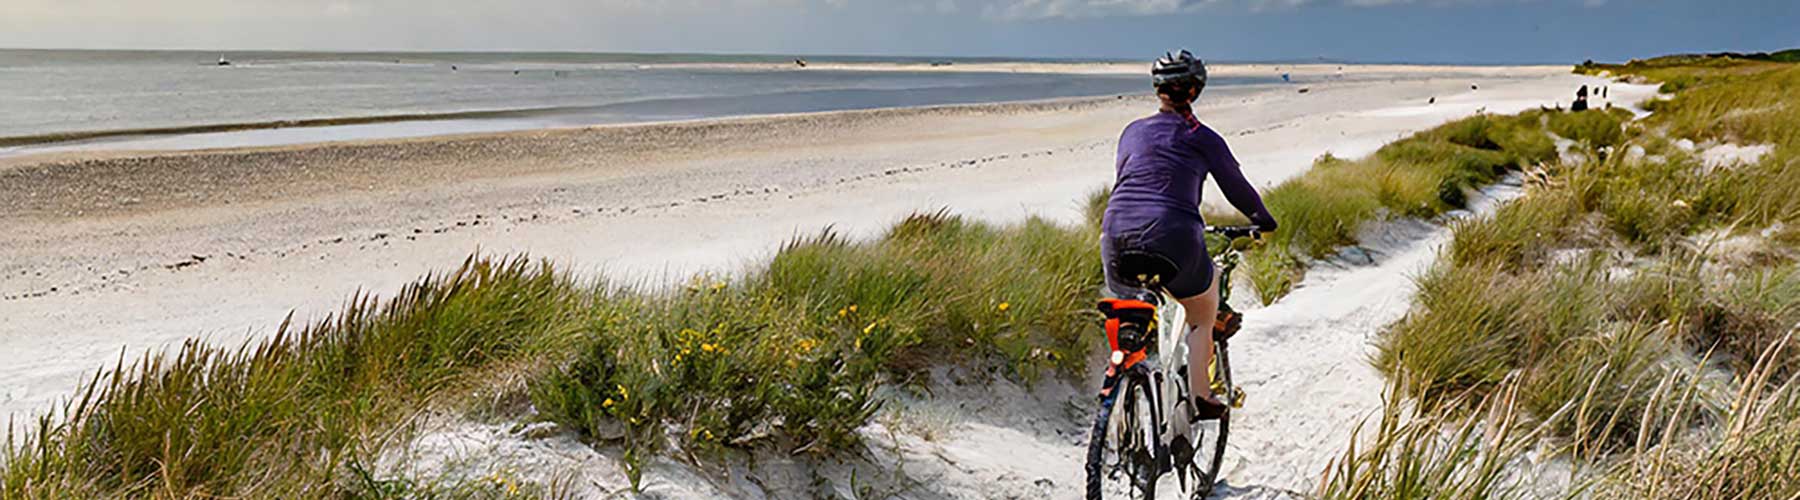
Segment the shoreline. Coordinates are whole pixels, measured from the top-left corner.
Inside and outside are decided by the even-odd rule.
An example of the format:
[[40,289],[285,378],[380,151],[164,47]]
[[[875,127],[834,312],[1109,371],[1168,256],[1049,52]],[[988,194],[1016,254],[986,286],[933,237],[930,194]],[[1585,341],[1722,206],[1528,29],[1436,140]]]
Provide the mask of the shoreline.
[[[286,118],[256,121],[58,131],[0,137],[0,159],[72,151],[132,151],[199,150],[260,146],[280,146],[361,140],[451,136],[456,134],[409,133],[399,130],[332,133],[328,130],[351,126],[420,125],[458,121],[471,121],[470,132],[509,132],[599,125],[663,123],[670,120],[604,118],[609,110],[658,105],[682,100],[678,98],[648,98],[635,100],[586,105],[457,110],[437,112],[407,112],[345,116]],[[1053,74],[1072,76],[1124,76],[1144,73],[1143,64],[1111,62],[979,62],[943,65],[919,62],[819,62],[802,68],[789,64],[738,62],[669,63],[637,64],[638,69],[691,69],[733,71],[800,71]],[[1214,78],[1275,78],[1284,74],[1303,80],[1311,78],[1338,79],[1356,75],[1401,72],[1428,72],[1454,76],[1492,76],[1521,71],[1534,72],[1564,68],[1560,66],[1498,66],[1300,63],[1230,63],[1211,66]],[[190,141],[198,146],[156,147],[132,147],[132,143],[148,144],[196,136],[251,132],[271,132],[293,129],[313,129],[313,137],[234,145],[231,138],[203,139]],[[1043,100],[1026,98],[959,102],[860,107],[771,113],[757,112],[733,113],[671,121],[682,121],[820,112],[1031,102]],[[806,93],[794,92],[735,97],[739,99],[775,98]],[[1059,96],[1051,99],[1094,98],[1117,94]],[[1273,83],[1247,83],[1212,89],[1255,87]],[[502,125],[499,121],[510,119],[538,121]],[[1324,81],[1297,81],[1283,85],[1320,84]]]

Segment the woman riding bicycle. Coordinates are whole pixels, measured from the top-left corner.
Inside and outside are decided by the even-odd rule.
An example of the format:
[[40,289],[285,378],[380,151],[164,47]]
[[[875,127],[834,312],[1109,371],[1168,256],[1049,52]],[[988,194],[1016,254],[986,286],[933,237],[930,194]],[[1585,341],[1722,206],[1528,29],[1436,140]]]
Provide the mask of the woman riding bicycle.
[[[1204,88],[1208,76],[1203,63],[1184,50],[1156,61],[1152,68],[1153,83],[1161,102],[1161,112],[1128,124],[1118,142],[1116,183],[1102,221],[1101,248],[1108,288],[1123,296],[1135,290],[1119,281],[1120,252],[1145,252],[1166,258],[1179,268],[1175,276],[1164,278],[1164,286],[1188,312],[1188,367],[1208,367],[1214,351],[1212,333],[1219,306],[1218,282],[1204,239],[1206,225],[1199,210],[1203,180],[1210,174],[1230,203],[1266,233],[1277,226],[1252,185],[1246,180],[1223,138],[1192,115],[1192,105]],[[1193,413],[1196,418],[1218,418],[1226,406],[1213,395],[1206,376],[1190,377]]]

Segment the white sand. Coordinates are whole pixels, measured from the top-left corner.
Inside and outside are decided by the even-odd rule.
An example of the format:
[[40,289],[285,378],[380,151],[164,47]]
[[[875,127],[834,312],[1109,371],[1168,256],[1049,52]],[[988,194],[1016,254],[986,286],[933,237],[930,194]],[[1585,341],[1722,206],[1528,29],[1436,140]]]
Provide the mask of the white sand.
[[[0,218],[0,270],[0,351],[0,411],[16,416],[42,412],[102,365],[195,336],[229,343],[265,335],[290,309],[303,321],[331,312],[356,290],[388,292],[426,272],[449,269],[471,252],[530,253],[577,269],[660,282],[700,270],[729,271],[765,257],[787,238],[831,226],[857,236],[870,235],[910,212],[943,208],[989,220],[1017,220],[1029,214],[1074,221],[1084,196],[1110,181],[1114,140],[1124,124],[1155,107],[1144,98],[1126,98],[1064,110],[1018,105],[914,114],[875,112],[847,125],[819,129],[782,125],[806,117],[759,119],[777,133],[736,138],[728,145],[637,156],[628,168],[585,168],[533,165],[526,174],[426,179],[409,186],[347,184],[342,192],[270,195],[234,203],[211,199],[192,207],[58,219]],[[1378,395],[1379,383],[1360,358],[1365,338],[1405,305],[1406,274],[1430,254],[1414,245],[1380,266],[1318,275],[1284,304],[1257,313],[1236,347],[1239,372],[1252,391],[1228,480],[1233,486],[1296,485],[1316,476],[1318,463]],[[1558,68],[1488,69],[1490,76],[1446,76],[1442,69],[1388,68],[1391,81],[1335,82],[1280,86],[1208,94],[1199,115],[1226,136],[1254,182],[1266,186],[1304,171],[1318,155],[1360,156],[1397,137],[1484,109],[1502,113],[1567,101],[1578,84],[1599,82]],[[1059,458],[1041,463],[1059,486],[1079,472]],[[1063,440],[1041,446],[1074,457],[1076,444]],[[165,270],[192,255],[208,256],[198,265]],[[532,165],[533,152],[520,151],[518,165]],[[990,454],[980,443],[959,453]],[[1019,450],[995,449],[993,456],[1015,456]],[[489,170],[504,173],[510,164],[498,161]]]

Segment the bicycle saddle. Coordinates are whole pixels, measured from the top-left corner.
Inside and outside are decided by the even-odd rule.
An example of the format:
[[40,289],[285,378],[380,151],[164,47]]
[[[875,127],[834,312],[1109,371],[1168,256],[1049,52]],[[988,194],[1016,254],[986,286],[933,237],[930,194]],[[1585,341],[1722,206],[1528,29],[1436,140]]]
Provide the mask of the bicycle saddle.
[[1173,280],[1180,271],[1179,266],[1169,259],[1159,254],[1141,251],[1123,251],[1115,258],[1114,269],[1118,269],[1120,276],[1115,277],[1120,283],[1137,288],[1150,289],[1159,288],[1162,284]]

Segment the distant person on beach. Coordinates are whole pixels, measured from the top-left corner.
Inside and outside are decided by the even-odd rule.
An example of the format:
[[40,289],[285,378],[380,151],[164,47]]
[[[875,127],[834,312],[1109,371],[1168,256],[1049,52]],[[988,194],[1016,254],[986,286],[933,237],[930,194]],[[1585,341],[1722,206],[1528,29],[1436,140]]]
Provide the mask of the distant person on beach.
[[1588,100],[1589,90],[1586,85],[1583,85],[1577,90],[1575,99],[1570,108],[1571,112],[1578,112],[1588,110]]
[[[1203,63],[1184,50],[1156,61],[1152,67],[1152,80],[1160,101],[1160,112],[1127,125],[1119,140],[1116,164],[1116,182],[1102,221],[1101,251],[1108,288],[1125,297],[1134,290],[1118,280],[1121,252],[1145,252],[1168,259],[1179,268],[1175,276],[1165,278],[1164,286],[1186,309],[1190,330],[1186,337],[1189,347],[1188,366],[1208,367],[1214,350],[1212,333],[1219,306],[1219,285],[1204,239],[1206,224],[1199,209],[1205,177],[1212,176],[1229,202],[1265,232],[1276,229],[1276,223],[1253,186],[1244,178],[1239,165],[1222,136],[1199,120],[1191,108],[1204,88],[1208,75]],[[1226,408],[1213,394],[1206,376],[1190,378],[1192,401],[1184,402],[1193,418],[1217,418]]]

